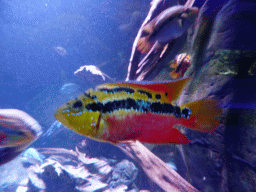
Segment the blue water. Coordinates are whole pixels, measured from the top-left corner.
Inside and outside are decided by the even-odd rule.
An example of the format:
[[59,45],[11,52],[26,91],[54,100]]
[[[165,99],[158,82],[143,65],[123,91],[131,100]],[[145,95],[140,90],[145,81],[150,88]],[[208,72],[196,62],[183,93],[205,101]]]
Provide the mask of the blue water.
[[[0,74],[0,86],[1,92],[0,97],[1,101],[1,108],[17,108],[25,111],[34,117],[45,127],[49,127],[54,122],[53,113],[53,107],[47,106],[43,109],[46,104],[41,104],[47,101],[60,100],[64,103],[68,98],[59,95],[64,91],[60,91],[62,86],[66,83],[74,83],[82,86],[82,90],[90,87],[89,83],[88,86],[73,74],[80,66],[87,65],[103,66],[100,69],[109,76],[118,80],[124,80],[126,75],[132,44],[139,28],[148,11],[150,1],[144,0],[142,2],[121,1],[93,0],[36,0],[0,0],[0,23],[1,27],[0,36],[0,61],[1,65]],[[119,26],[129,23],[132,13],[138,11],[142,14],[137,23],[131,31],[120,31]],[[40,110],[47,110],[48,117],[41,117]],[[65,54],[56,51],[56,47],[60,47],[65,50]],[[55,105],[56,108],[60,103],[53,102],[48,105]],[[51,118],[50,123],[45,123],[45,118]]]
[[[149,9],[150,0],[139,1],[135,0],[111,1],[105,0],[0,0],[0,91],[0,108],[16,108],[25,111],[39,122],[43,130],[42,136],[29,147],[38,148],[59,148],[74,149],[85,138],[66,128],[54,118],[54,113],[57,108],[71,98],[77,97],[81,93],[92,86],[89,81],[85,82],[74,75],[76,70],[85,65],[95,65],[105,74],[118,81],[125,81],[133,42],[142,23]],[[101,151],[102,156],[114,158],[123,155],[113,150],[113,145],[107,144],[103,151],[97,142],[91,141],[94,147],[92,151]],[[23,158],[23,166],[27,167],[43,160],[33,151],[29,151]],[[131,29],[119,27],[131,23],[132,14],[136,12],[139,17],[135,19]],[[12,187],[16,177],[11,181],[7,178],[1,177],[0,184],[9,183]],[[16,169],[17,174],[20,179],[27,177],[23,169]],[[11,169],[11,165],[6,169],[2,167],[0,175],[5,171]],[[0,191],[6,186],[0,186]]]

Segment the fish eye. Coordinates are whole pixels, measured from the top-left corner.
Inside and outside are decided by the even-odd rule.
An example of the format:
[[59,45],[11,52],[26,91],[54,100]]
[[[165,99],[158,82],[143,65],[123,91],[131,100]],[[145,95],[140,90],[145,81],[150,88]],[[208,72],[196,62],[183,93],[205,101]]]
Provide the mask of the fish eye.
[[73,109],[77,110],[81,110],[83,106],[83,104],[81,100],[76,101],[73,105]]

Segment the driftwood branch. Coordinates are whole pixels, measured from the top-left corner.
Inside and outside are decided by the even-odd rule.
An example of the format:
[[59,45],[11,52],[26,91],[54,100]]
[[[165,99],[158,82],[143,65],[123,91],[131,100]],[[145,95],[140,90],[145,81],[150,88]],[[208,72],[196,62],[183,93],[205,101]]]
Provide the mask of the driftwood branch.
[[170,191],[175,192],[197,192],[199,191],[195,188],[184,179],[175,171],[169,166],[160,159],[157,157],[143,145],[139,142],[138,141],[134,142],[130,141],[129,142],[125,142],[125,145],[121,144],[118,144],[118,147],[134,160],[136,163],[140,165],[143,170],[150,180],[160,187],[163,191],[170,192]]

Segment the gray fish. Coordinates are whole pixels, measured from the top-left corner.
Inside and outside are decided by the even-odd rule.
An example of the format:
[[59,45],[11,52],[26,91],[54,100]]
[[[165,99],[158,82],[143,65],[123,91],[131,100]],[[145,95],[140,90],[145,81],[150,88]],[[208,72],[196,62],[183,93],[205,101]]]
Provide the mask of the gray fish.
[[126,81],[133,80],[138,80],[152,79],[163,69],[165,65],[177,55],[184,46],[186,42],[187,38],[187,31],[189,27],[197,17],[199,11],[197,7],[193,6],[195,1],[195,0],[180,1],[153,0],[151,3],[151,7],[148,14],[138,32],[133,44],[127,75]]
[[186,32],[191,25],[194,21],[197,16],[198,12],[198,8],[194,7],[186,7],[181,5],[177,5],[169,8],[163,11],[156,17],[151,21],[144,25],[142,29],[142,34],[145,34],[138,41],[138,49],[142,53],[148,53],[155,43],[157,42],[162,45],[163,45],[179,37],[185,32]]

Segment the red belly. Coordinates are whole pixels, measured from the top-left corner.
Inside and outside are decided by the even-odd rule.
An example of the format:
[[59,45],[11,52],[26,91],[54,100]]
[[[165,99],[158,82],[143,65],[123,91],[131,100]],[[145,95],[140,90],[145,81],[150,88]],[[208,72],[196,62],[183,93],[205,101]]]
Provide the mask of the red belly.
[[142,142],[153,143],[179,143],[184,144],[190,142],[180,131],[173,127],[175,124],[179,124],[181,120],[176,118],[171,115],[165,115],[149,113],[143,113],[141,114],[132,114],[127,115],[123,118],[109,117],[105,120],[108,126],[109,133],[108,138],[103,138],[115,142],[126,140],[138,140]]

